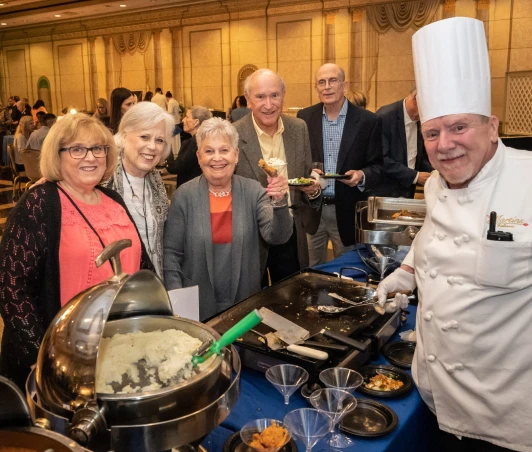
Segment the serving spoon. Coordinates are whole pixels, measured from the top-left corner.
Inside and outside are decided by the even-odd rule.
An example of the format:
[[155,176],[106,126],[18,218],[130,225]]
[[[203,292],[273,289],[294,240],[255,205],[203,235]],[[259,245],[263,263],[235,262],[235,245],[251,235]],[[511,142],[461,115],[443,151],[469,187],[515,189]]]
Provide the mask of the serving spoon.
[[[344,312],[355,307],[370,305],[377,305],[377,296],[371,299],[367,298],[364,300],[358,302],[354,302],[335,293],[329,293],[328,295],[341,301],[351,305],[346,307],[341,307],[326,305],[320,305],[316,308],[321,312],[327,314],[336,314]],[[403,294],[407,295],[409,300],[413,300],[415,297],[412,293],[412,291],[401,291],[397,292],[390,292],[388,295],[387,302],[392,302],[396,294]]]

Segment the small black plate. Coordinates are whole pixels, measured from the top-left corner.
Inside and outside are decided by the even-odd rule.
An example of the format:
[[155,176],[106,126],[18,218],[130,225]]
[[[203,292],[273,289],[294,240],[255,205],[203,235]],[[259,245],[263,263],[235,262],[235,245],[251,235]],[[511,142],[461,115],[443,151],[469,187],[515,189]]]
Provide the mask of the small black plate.
[[348,175],[332,174],[326,175],[328,174],[325,174],[320,176],[320,177],[326,179],[349,179],[352,177]]
[[[357,371],[364,377],[364,383],[357,388],[358,391],[365,394],[378,397],[397,397],[407,394],[412,388],[412,379],[410,375],[404,371],[395,367],[386,365],[367,365]],[[378,372],[394,379],[404,383],[400,389],[391,391],[385,391],[370,389],[365,387],[364,384],[369,381],[369,379],[377,374]]]
[[[253,448],[248,447],[242,440],[240,436],[240,432],[236,432],[229,437],[225,443],[223,448],[223,452],[255,452]],[[279,450],[279,452],[298,452],[297,446],[293,438],[288,443]]]
[[388,434],[396,428],[398,424],[398,418],[395,412],[388,406],[377,401],[369,399],[361,399],[357,398],[357,408],[351,412],[340,422],[340,429],[347,433],[358,436],[371,437],[383,436]]
[[386,344],[382,349],[382,353],[390,363],[401,368],[410,369],[411,367],[416,345],[416,342],[406,341],[399,341]]
[[292,187],[307,187],[312,185],[312,182],[303,183],[299,183],[295,182],[295,179],[289,179],[288,181],[288,185]]

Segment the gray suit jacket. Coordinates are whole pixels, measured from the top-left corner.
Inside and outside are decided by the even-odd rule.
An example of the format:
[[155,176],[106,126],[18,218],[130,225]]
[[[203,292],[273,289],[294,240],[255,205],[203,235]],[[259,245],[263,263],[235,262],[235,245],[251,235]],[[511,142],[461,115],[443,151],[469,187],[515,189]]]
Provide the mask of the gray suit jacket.
[[[308,177],[311,173],[312,159],[307,127],[304,121],[286,115],[282,115],[284,127],[283,139],[287,162],[288,178]],[[252,113],[233,124],[239,134],[239,162],[236,169],[236,174],[259,181],[263,187],[267,186],[266,174],[258,165],[258,161],[263,157],[258,138],[252,119]],[[299,261],[301,268],[308,267],[309,263],[307,239],[306,238],[305,226],[321,203],[321,197],[310,203],[307,196],[298,190],[291,189],[291,195],[292,210],[297,233]],[[261,252],[261,269],[265,270],[268,246],[263,242]]]
[[208,185],[206,178],[202,175],[184,184],[173,194],[164,235],[164,273],[165,285],[168,290],[195,285],[199,285],[200,309],[200,319],[204,320],[229,307],[230,304],[218,303],[215,296],[215,286],[230,283],[232,302],[238,302],[259,291],[262,274],[260,264],[260,238],[271,244],[283,244],[291,237],[293,222],[287,208],[273,208],[266,192],[256,181],[234,175],[232,181],[232,235],[231,254],[232,262],[231,281],[217,281],[214,272],[214,265]]

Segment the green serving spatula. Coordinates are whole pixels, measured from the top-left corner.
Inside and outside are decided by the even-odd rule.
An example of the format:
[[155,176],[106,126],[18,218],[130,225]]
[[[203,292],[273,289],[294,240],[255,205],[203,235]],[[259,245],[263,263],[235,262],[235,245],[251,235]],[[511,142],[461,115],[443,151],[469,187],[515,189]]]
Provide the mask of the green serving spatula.
[[192,358],[192,362],[194,367],[202,363],[214,354],[219,355],[224,347],[228,346],[262,321],[262,316],[257,309],[255,309],[222,335],[219,341],[214,341],[210,347],[205,351],[207,352],[195,354]]

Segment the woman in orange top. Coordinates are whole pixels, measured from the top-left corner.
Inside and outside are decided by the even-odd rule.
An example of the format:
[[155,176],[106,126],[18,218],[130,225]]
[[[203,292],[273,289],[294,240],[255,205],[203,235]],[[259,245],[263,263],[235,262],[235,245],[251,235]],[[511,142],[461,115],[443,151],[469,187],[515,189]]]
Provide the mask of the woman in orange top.
[[117,152],[111,132],[98,120],[82,114],[66,116],[51,129],[41,151],[41,172],[48,182],[28,190],[11,212],[0,246],[0,310],[5,324],[0,361],[0,373],[14,380],[19,386],[23,386],[31,365],[35,363],[39,346],[44,333],[56,314],[73,296],[113,275],[109,262],[97,269],[94,261],[104,247],[117,240],[127,238],[132,240],[132,247],[122,252],[121,259],[124,271],[131,274],[144,267],[153,270],[153,266],[143,246],[135,226],[122,199],[116,192],[98,186],[102,178],[111,176],[116,166]]

